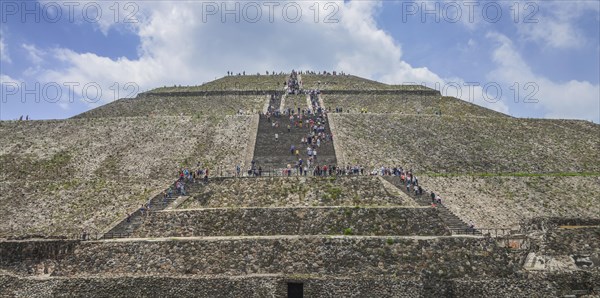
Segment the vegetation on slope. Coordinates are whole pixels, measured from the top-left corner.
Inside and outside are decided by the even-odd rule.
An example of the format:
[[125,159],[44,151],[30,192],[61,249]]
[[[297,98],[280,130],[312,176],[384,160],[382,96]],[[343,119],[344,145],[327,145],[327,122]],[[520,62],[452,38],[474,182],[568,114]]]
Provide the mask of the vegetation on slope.
[[597,197],[600,192],[600,173],[593,176],[561,176],[557,175],[549,176],[457,176],[445,177],[420,175],[420,182],[428,188],[442,196],[443,203],[452,211],[466,222],[473,221],[476,226],[489,228],[502,227],[516,228],[522,220],[537,217],[597,217],[600,212],[600,205]]
[[418,116],[358,114],[337,114],[331,116],[337,129],[336,137],[348,163],[374,167],[399,165],[414,169],[418,172],[443,173],[516,173],[600,172],[600,151],[596,150],[600,145],[600,125],[578,121],[502,118],[488,118],[433,116]]
[[241,112],[244,114],[255,114],[262,109],[268,99],[266,95],[256,95],[252,96],[244,95],[214,95],[210,96],[189,96],[175,97],[159,96],[145,97],[138,99],[121,99],[73,117],[76,118],[93,118],[116,117],[160,116],[175,116],[212,117],[220,117],[226,115],[235,115]]
[[167,87],[167,86],[155,89],[149,91],[149,93],[176,92],[212,91],[241,91],[264,90],[279,91],[283,90],[284,84],[290,74],[282,75],[265,75],[261,74],[261,75],[226,76],[210,82],[207,82],[197,86],[177,86]]
[[35,235],[55,236],[80,232],[84,228],[93,231],[104,229],[112,222],[138,207],[147,200],[150,193],[164,188],[174,180],[178,169],[182,167],[195,167],[197,162],[213,170],[220,168],[233,168],[236,163],[244,161],[251,120],[250,116],[234,116],[217,119],[210,118],[176,117],[79,119],[52,121],[0,122],[0,142],[4,145],[0,149],[0,237]]
[[370,94],[354,94],[346,95],[328,94],[325,92],[322,96],[325,105],[330,111],[340,107],[344,113],[359,113],[363,112],[381,114],[422,115],[436,115],[451,116],[474,117],[508,117],[507,115],[493,111],[453,97],[444,97],[428,95],[411,94],[383,95],[374,93]]
[[[261,90],[270,91],[282,91],[284,86],[284,82],[289,78],[289,73],[282,75],[255,75],[227,76],[196,86],[166,86],[147,91],[151,93],[182,92],[207,91],[257,91]],[[432,89],[419,85],[390,85],[367,79],[351,75],[328,75],[302,74],[303,89],[340,90],[430,90]]]
[[349,177],[324,179],[320,177],[280,177],[278,178],[241,179],[229,179],[211,183],[193,192],[194,199],[187,200],[180,208],[230,207],[264,207],[293,206],[368,206],[413,205],[413,201],[400,193],[389,193],[377,177]]

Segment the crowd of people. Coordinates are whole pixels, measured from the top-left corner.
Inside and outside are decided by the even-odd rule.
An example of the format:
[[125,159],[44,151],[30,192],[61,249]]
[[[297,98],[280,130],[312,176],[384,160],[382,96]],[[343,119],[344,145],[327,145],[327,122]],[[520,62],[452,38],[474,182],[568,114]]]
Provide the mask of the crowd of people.
[[287,87],[288,93],[289,94],[300,94],[302,87],[302,82],[297,72],[293,70],[292,71],[289,77],[285,83],[284,81],[284,86]]
[[[343,72],[331,71],[332,72],[326,71],[312,71],[308,70],[304,71],[291,71],[301,75],[303,74],[322,75],[330,75],[334,76],[339,75],[347,75],[347,74]],[[246,72],[244,71],[236,73],[232,71],[227,71],[227,76],[245,76]],[[267,70],[265,73],[267,75],[283,75],[286,73],[282,71],[278,72],[272,71],[271,72]],[[261,73],[257,71],[256,75],[261,75]]]

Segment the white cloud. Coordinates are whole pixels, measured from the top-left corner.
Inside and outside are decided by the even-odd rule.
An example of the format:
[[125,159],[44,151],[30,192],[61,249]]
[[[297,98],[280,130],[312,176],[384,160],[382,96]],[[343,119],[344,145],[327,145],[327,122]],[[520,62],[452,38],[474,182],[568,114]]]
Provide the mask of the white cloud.
[[477,47],[477,42],[471,38],[470,37],[467,43],[467,45],[471,48],[475,47],[476,45]]
[[72,1],[38,0],[41,10],[48,15],[47,19],[55,19],[53,18],[63,19],[78,25],[86,23],[92,24],[106,36],[110,29],[123,30],[135,30],[139,22],[145,19],[145,14],[140,10],[144,4],[137,1]]
[[536,90],[534,98],[540,101],[537,103],[519,103],[524,105],[528,104],[543,111],[548,118],[568,118],[575,119],[592,120],[597,124],[600,120],[600,86],[586,81],[579,81],[573,80],[565,82],[555,82],[543,76],[535,74],[514,48],[512,41],[506,36],[496,33],[488,33],[486,37],[498,43],[498,47],[493,51],[493,61],[497,64],[497,68],[489,74],[490,77],[505,83],[511,85],[515,82],[519,82],[522,89],[525,83],[532,83],[532,86],[528,91],[532,92]]
[[2,62],[11,63],[12,61],[10,57],[7,45],[5,44],[4,35],[5,35],[4,30],[6,29],[2,28],[0,30],[0,62]]
[[[275,8],[273,23],[269,22],[268,7],[263,5],[261,22],[247,23],[241,15],[239,24],[234,21],[234,15],[208,15],[203,22],[203,12],[206,6],[198,2],[184,2],[175,6],[161,1],[139,2],[140,9],[147,17],[137,24],[136,31],[140,38],[139,55],[137,59],[111,59],[92,53],[77,53],[68,49],[55,49],[46,51],[64,67],[43,71],[38,77],[43,81],[62,82],[99,83],[103,88],[103,102],[115,99],[113,91],[107,91],[115,82],[121,84],[133,82],[139,86],[140,91],[160,86],[177,84],[194,85],[222,76],[227,70],[254,73],[267,70],[288,71],[293,68],[323,70],[338,70],[353,74],[393,82],[422,81],[429,82],[440,79],[427,68],[415,68],[403,61],[401,47],[387,34],[378,28],[373,17],[381,3],[372,1],[330,2],[319,2],[319,15],[316,23],[313,2],[293,2],[301,6],[301,20],[297,23],[287,22],[283,14],[284,1]],[[32,47],[28,47],[32,59],[43,56]],[[288,7],[288,19],[294,17],[294,9]],[[328,23],[323,22],[327,16],[340,22]],[[325,3],[333,3],[326,10]],[[222,17],[228,17],[227,22],[222,22]],[[234,2],[227,2],[232,9]],[[111,26],[101,29],[109,30]]]
[[22,48],[27,52],[27,56],[30,62],[36,66],[38,66],[44,61],[44,57],[46,53],[42,50],[38,49],[35,45],[29,44],[22,44]]
[[[587,13],[598,14],[600,11],[600,6],[597,1],[571,1],[567,2],[559,1],[537,1],[535,2],[528,2],[520,7],[518,18],[517,29],[519,36],[525,40],[533,41],[545,46],[548,45],[552,47],[562,49],[579,48],[585,46],[588,41],[586,34],[586,30],[577,26],[576,22],[581,19],[583,15]],[[597,40],[597,36],[591,36],[592,39]]]
[[14,79],[13,78],[9,76],[4,74],[0,74],[0,84],[7,84],[7,83],[15,85],[20,85],[21,81]]
[[[136,59],[123,58],[112,59],[92,53],[78,53],[68,49],[60,48],[42,51],[31,45],[22,45],[29,51],[31,60],[40,62],[47,57],[56,60],[61,67],[39,71],[35,74],[41,82],[76,83],[75,92],[78,96],[84,95],[83,88],[86,84],[99,85],[102,91],[102,99],[89,105],[94,106],[126,96],[129,92],[123,89],[125,84],[131,82],[141,91],[165,85],[196,85],[221,76],[227,71],[254,73],[267,70],[288,71],[293,68],[321,70],[340,70],[348,73],[395,84],[411,82],[433,86],[437,83],[443,85],[453,82],[463,86],[460,98],[503,113],[509,113],[509,107],[501,101],[493,103],[483,100],[483,89],[479,86],[474,88],[474,97],[470,96],[462,78],[442,78],[426,67],[414,67],[402,59],[402,48],[390,35],[378,28],[374,18],[381,6],[378,1],[319,2],[319,16],[315,22],[314,2],[293,2],[301,6],[301,20],[297,23],[286,22],[281,8],[289,2],[283,2],[275,8],[274,20],[270,23],[267,6],[262,5],[261,21],[249,24],[241,15],[239,24],[234,21],[235,15],[224,15],[221,10],[214,15],[204,15],[206,5],[195,1],[182,2],[177,5],[162,1],[139,2],[140,22],[128,27],[138,35],[141,41]],[[540,105],[547,109],[547,117],[569,117],[589,119],[590,95],[598,95],[597,87],[585,82],[554,83],[533,74],[509,43],[504,41],[494,53],[494,60],[500,66],[491,76],[511,80],[534,81],[540,84]],[[124,24],[107,19],[97,26],[104,32]],[[577,98],[567,105],[555,98],[561,95],[578,94]],[[325,23],[324,18],[334,11],[333,19],[340,22]],[[471,47],[477,47],[477,42],[471,38],[467,44]],[[327,11],[323,5],[327,3],[335,3]],[[454,95],[454,91],[449,87],[447,95]],[[234,7],[235,2],[229,1],[229,8]],[[95,97],[94,88],[88,90]],[[503,41],[498,35],[495,40]],[[246,2],[239,2],[242,8]],[[587,104],[585,108],[575,108]]]

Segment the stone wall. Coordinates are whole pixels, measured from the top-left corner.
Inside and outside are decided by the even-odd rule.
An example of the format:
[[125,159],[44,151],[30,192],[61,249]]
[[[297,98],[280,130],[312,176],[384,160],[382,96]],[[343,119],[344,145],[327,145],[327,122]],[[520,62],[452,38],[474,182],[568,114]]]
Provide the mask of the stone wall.
[[96,277],[76,278],[38,278],[32,279],[0,274],[0,297],[24,297],[28,298],[37,297],[272,297],[282,297],[286,295],[286,284],[279,278],[265,276],[247,277],[159,277],[145,276]]
[[59,259],[69,254],[71,254],[79,242],[72,240],[40,240],[30,241],[26,240],[24,241],[10,241],[0,242],[0,264],[5,266],[22,262],[26,260],[32,260],[37,261],[49,259]]
[[226,207],[272,207],[283,206],[287,207],[302,206],[416,206],[415,202],[410,198],[404,195],[388,192],[377,177],[372,176],[350,177],[312,177],[282,177],[260,178],[219,179],[211,181],[208,185],[200,184],[190,187],[191,198],[179,207],[184,209],[195,208]]
[[561,228],[547,232],[545,239],[545,244],[543,248],[543,253],[546,255],[567,255],[571,256],[578,255],[587,257],[591,263],[588,267],[592,267],[600,271],[600,226],[595,227],[585,228],[576,228],[572,229],[568,228]]
[[26,278],[0,274],[0,297],[179,297],[287,297],[287,282],[303,283],[304,297],[424,297],[563,297],[567,295],[590,295],[597,294],[600,283],[600,276],[587,274],[576,273],[567,275],[561,274],[537,274],[522,276],[518,278],[433,279],[411,279],[384,277],[355,279],[312,276],[286,275],[190,277],[140,276],[61,278]]
[[349,165],[345,151],[347,147],[350,151],[350,147],[344,145],[342,142],[347,141],[343,138],[337,138],[338,132],[337,126],[336,122],[338,118],[336,117],[332,117],[330,113],[328,117],[328,122],[330,130],[334,140],[333,143],[337,163],[341,166]]
[[267,275],[239,277],[235,276],[209,277],[153,277],[149,276],[141,277],[125,276],[112,278],[98,277],[74,278],[22,278],[0,274],[0,293],[5,293],[10,297],[161,297],[287,297],[287,282],[303,283],[304,297],[395,297],[430,297],[427,289],[423,289],[422,284],[419,280],[412,280],[388,278],[373,278],[353,279],[305,276]]
[[[511,275],[517,268],[504,248],[498,247],[495,242],[484,238],[439,236],[427,237],[360,237],[342,237],[284,236],[280,237],[219,237],[199,239],[188,238],[159,239],[143,241],[126,241],[122,240],[79,243],[72,253],[57,261],[51,272],[52,276],[97,276],[136,275],[236,275],[281,273],[286,274],[317,274],[358,278],[364,276],[413,277],[425,274],[441,278],[453,278],[491,276],[502,277]],[[17,270],[21,274],[28,274],[31,270],[3,266],[3,269]],[[28,268],[38,266],[37,262],[27,263]]]
[[215,236],[226,235],[230,236],[243,235],[341,235],[345,232],[355,235],[420,235],[424,236],[433,235],[448,235],[449,231],[444,226],[435,208],[372,208],[303,207],[299,208],[236,208],[168,211],[158,212],[144,218],[143,223],[132,237]]
[[600,218],[583,217],[579,218],[571,217],[537,217],[528,219],[522,221],[521,226],[521,231],[527,233],[538,231],[542,231],[553,230],[562,227],[576,228],[581,227],[600,227]]
[[574,272],[569,274],[561,273],[530,273],[526,275],[522,275],[517,278],[487,279],[482,278],[472,279],[456,279],[446,283],[441,282],[441,286],[446,285],[446,293],[450,293],[452,297],[597,297],[600,289],[600,274],[584,272]]
[[534,227],[544,229],[539,231],[533,230],[529,231],[533,249],[528,257],[528,261],[525,265],[537,270],[544,270],[553,272],[560,271],[591,271],[600,272],[600,224],[600,219],[560,219],[556,218],[544,219],[538,219],[530,220]]

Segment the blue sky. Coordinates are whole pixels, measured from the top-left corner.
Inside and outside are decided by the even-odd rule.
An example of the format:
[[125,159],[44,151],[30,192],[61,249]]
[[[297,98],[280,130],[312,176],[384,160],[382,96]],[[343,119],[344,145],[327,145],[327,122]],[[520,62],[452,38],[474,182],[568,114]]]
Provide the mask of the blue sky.
[[1,85],[0,120],[10,120],[26,114],[35,119],[67,118],[102,104],[160,86],[177,84],[193,85],[219,78],[228,71],[255,73],[267,70],[288,71],[292,69],[337,70],[389,83],[421,83],[483,106],[519,117],[566,118],[600,121],[600,1],[463,2],[443,1],[414,2],[376,1],[291,1],[269,4],[264,2],[164,1],[102,2],[2,1],[0,8],[0,81]]

